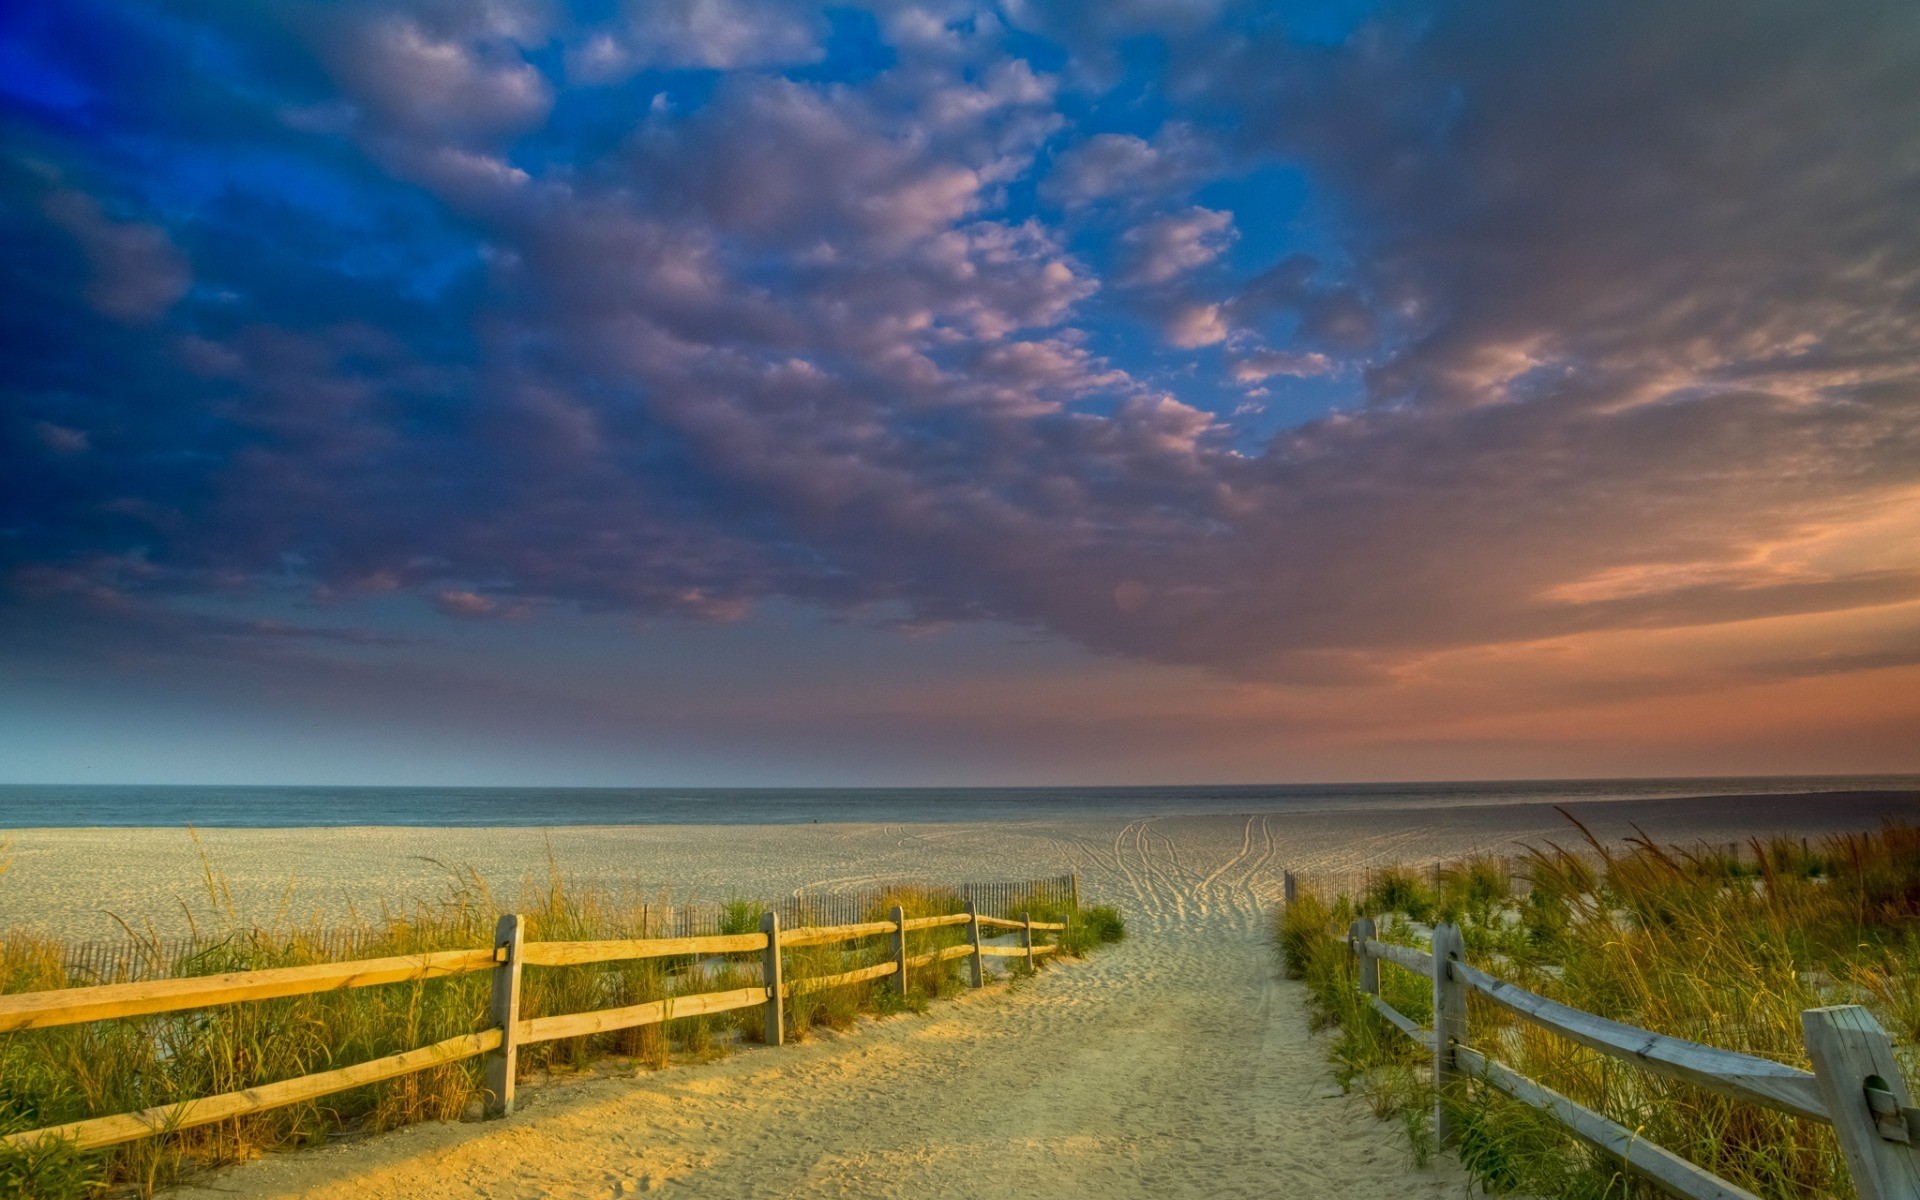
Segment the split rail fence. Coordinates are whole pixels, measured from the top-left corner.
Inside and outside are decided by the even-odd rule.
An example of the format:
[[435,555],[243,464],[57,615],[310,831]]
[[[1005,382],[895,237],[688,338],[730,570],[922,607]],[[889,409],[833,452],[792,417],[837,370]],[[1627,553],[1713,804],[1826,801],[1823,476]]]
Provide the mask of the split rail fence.
[[[1459,928],[1449,924],[1433,928],[1430,951],[1376,940],[1373,920],[1362,916],[1348,930],[1359,983],[1375,1012],[1431,1053],[1436,1091],[1436,1131],[1444,1144],[1454,1139],[1447,1102],[1470,1077],[1550,1115],[1584,1141],[1623,1161],[1630,1171],[1674,1195],[1695,1200],[1759,1200],[1753,1194],[1644,1139],[1633,1130],[1520,1074],[1469,1044],[1467,993],[1471,990],[1525,1021],[1642,1069],[1726,1096],[1831,1125],[1861,1200],[1920,1200],[1920,1118],[1885,1031],[1863,1007],[1839,1006],[1807,1010],[1801,1014],[1805,1044],[1815,1070],[1808,1072],[1763,1058],[1673,1038],[1565,1006],[1468,965]],[[1431,979],[1435,1028],[1427,1029],[1390,1006],[1381,996],[1377,964],[1383,961]]]
[[[1078,875],[1067,874],[1028,881],[974,882],[945,885],[897,882],[855,889],[818,892],[801,891],[761,906],[779,914],[784,927],[856,923],[890,897],[909,897],[974,903],[980,912],[1015,913],[1027,908],[1078,910]],[[125,982],[190,974],[202,956],[222,953],[228,948],[224,938],[155,937],[71,942],[66,946],[62,962],[70,976],[98,983]],[[730,905],[716,901],[642,903],[638,907],[639,926],[651,936],[688,938],[726,933]],[[310,943],[318,957],[334,961],[360,957],[383,936],[378,929],[341,928]]]
[[[779,911],[766,912],[758,932],[610,941],[524,941],[521,915],[501,916],[492,948],[449,950],[386,958],[0,995],[0,1033],[405,982],[431,981],[482,971],[492,973],[488,1027],[387,1057],[228,1093],[10,1134],[0,1141],[22,1149],[52,1137],[91,1150],[286,1106],[475,1057],[484,1057],[485,1110],[489,1116],[507,1115],[513,1109],[517,1051],[523,1046],[758,1006],[765,1009],[765,1042],[776,1047],[785,1041],[784,998],[879,979],[904,994],[910,972],[961,957],[970,958],[970,985],[984,986],[984,958],[1013,958],[1032,970],[1039,958],[1060,951],[1060,942],[1037,941],[1035,936],[1063,932],[1065,924],[987,916],[968,898],[964,912],[908,919],[896,904],[886,920],[783,928]],[[724,991],[687,994],[630,1006],[524,1019],[520,1010],[522,969],[755,952],[762,955],[762,985]],[[784,982],[782,952],[797,947],[835,945],[884,936],[890,951],[882,962],[833,975]],[[967,943],[911,954],[910,938],[915,932],[965,925]],[[1017,945],[984,944],[1009,932],[1019,935]]]

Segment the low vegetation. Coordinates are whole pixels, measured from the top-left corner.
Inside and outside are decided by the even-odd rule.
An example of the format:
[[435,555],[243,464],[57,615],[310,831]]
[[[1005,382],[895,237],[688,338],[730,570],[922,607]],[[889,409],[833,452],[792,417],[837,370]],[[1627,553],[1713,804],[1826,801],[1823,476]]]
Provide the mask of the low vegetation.
[[[481,973],[420,983],[390,985],[0,1035],[0,1135],[226,1092],[396,1053],[487,1026],[489,978]],[[143,1195],[195,1168],[244,1160],[260,1153],[423,1121],[477,1116],[481,1095],[478,1059],[309,1102],[86,1155],[60,1145],[24,1151],[0,1147],[0,1197],[87,1197],[128,1189]],[[630,1005],[674,995],[756,986],[760,980],[759,953],[528,969],[523,980],[523,1016],[532,1017]],[[610,1055],[655,1069],[723,1054],[735,1043],[762,1037],[762,1010],[752,1008],[524,1047],[518,1060],[523,1078],[576,1069]],[[309,964],[341,958],[339,926],[290,927],[245,921],[211,868],[190,955],[168,964],[172,975],[198,975]],[[500,904],[472,874],[463,874],[443,901],[354,920],[355,959],[489,945]],[[658,909],[642,897],[574,887],[556,873],[528,882],[514,907],[526,918],[528,940],[589,940],[667,936],[648,924]],[[847,1028],[861,1012],[916,1011],[963,986],[964,958],[912,971],[906,993],[867,982],[790,998],[789,1036],[803,1038],[815,1027]],[[68,973],[61,943],[13,931],[0,935],[0,994],[97,983]],[[834,974],[883,960],[885,937],[837,946],[795,948],[786,955],[787,980]],[[1125,932],[1117,911],[1098,906],[1078,912],[1033,912],[1035,920],[1066,920],[1065,953],[1079,953]],[[936,888],[906,888],[881,897],[868,919],[881,920],[894,903],[914,917],[960,910],[957,898]],[[757,930],[763,907],[735,900],[721,914],[724,931]],[[965,940],[963,926],[912,933],[913,954]]]
[[[1504,859],[1482,858],[1443,864],[1436,876],[1410,870],[1377,872],[1363,896],[1304,894],[1275,917],[1274,937],[1289,973],[1308,984],[1318,1023],[1338,1029],[1332,1053],[1339,1082],[1366,1097],[1380,1116],[1400,1120],[1417,1159],[1434,1153],[1428,1056],[1364,1004],[1345,939],[1349,922],[1364,913],[1379,922],[1382,940],[1420,945],[1431,921],[1459,924],[1470,963],[1571,1006],[1659,1032],[1807,1068],[1799,1019],[1803,1009],[1845,1003],[1865,1005],[1889,1032],[1911,1080],[1920,1066],[1920,829],[1890,825],[1877,832],[1808,842],[1797,839],[1754,841],[1739,850],[1662,846],[1644,838],[1611,848],[1586,835],[1574,850],[1551,845],[1528,852],[1516,873]],[[1470,993],[1469,1039],[1495,1058],[1764,1198],[1847,1197],[1854,1195],[1830,1128],[1658,1077],[1526,1024]],[[1608,1198],[1661,1194],[1627,1177],[1616,1162],[1584,1147],[1544,1115],[1477,1084],[1457,1103],[1458,1155],[1488,1191],[1533,1196]],[[1431,1025],[1431,984],[1426,978],[1382,962],[1382,998],[1404,1014]]]

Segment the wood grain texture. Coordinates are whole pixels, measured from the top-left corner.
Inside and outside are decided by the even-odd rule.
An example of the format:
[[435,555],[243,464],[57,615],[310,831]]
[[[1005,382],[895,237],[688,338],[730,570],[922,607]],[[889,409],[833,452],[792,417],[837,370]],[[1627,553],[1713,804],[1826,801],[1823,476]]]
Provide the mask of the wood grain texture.
[[833,926],[797,927],[782,933],[782,945],[788,947],[832,944],[872,936],[895,932],[895,927],[891,921],[879,921]]
[[1375,995],[1369,997],[1371,1005],[1375,1011],[1430,1053],[1434,1045],[1434,1038],[1432,1033],[1392,1007],[1379,996]]
[[892,975],[898,967],[892,960],[834,975],[793,980],[786,986],[786,995],[806,994]]
[[1367,938],[1364,943],[1368,954],[1372,957],[1391,962],[1425,976],[1430,976],[1432,969],[1432,954],[1413,948]]
[[979,915],[975,918],[980,924],[985,926],[1012,929],[1021,929],[1025,927],[1022,921],[1005,919],[984,915]]
[[112,1018],[156,1014],[231,1003],[452,976],[493,968],[493,950],[483,948],[186,978],[65,989],[0,996],[0,1032],[65,1025]]
[[[762,951],[768,945],[765,933],[754,932],[742,934],[660,939],[554,942],[533,942],[524,944],[522,961],[526,965],[551,967],[678,956],[695,956]],[[791,944],[790,938],[782,941]]]
[[999,946],[983,945],[978,952],[984,957],[1026,957],[1028,952],[1025,947],[1015,946]]
[[1896,1109],[1911,1106],[1913,1102],[1886,1032],[1864,1008],[1849,1005],[1810,1009],[1802,1013],[1803,1032],[1822,1098],[1833,1118],[1836,1136],[1860,1200],[1915,1200],[1920,1197],[1920,1153],[1913,1144],[1889,1139],[1886,1133],[1908,1134],[1904,1120],[1898,1119],[1894,1130],[1882,1130],[1867,1100],[1866,1088],[1870,1082],[1891,1095]]
[[908,931],[966,924],[970,919],[965,912],[961,913],[906,919],[905,926]]
[[1461,1068],[1511,1097],[1550,1114],[1586,1142],[1622,1161],[1628,1170],[1675,1195],[1695,1200],[1759,1200],[1755,1195],[1646,1140],[1639,1133],[1538,1084],[1467,1046],[1456,1046],[1455,1054]]
[[497,1029],[454,1037],[426,1047],[346,1067],[220,1095],[9,1135],[2,1140],[10,1146],[25,1147],[48,1136],[68,1140],[83,1150],[119,1144],[175,1130],[194,1127],[312,1099],[486,1053],[501,1044],[502,1030]]
[[715,1013],[765,1004],[769,998],[766,987],[752,987],[723,992],[700,993],[618,1008],[539,1018],[521,1022],[518,1028],[520,1044],[525,1045],[664,1022],[669,1020]]
[[1503,1008],[1571,1040],[1638,1065],[1654,1073],[1688,1082],[1719,1094],[1815,1120],[1831,1121],[1814,1074],[1766,1059],[1674,1038],[1603,1018],[1547,999],[1460,962],[1453,968],[1464,982]]

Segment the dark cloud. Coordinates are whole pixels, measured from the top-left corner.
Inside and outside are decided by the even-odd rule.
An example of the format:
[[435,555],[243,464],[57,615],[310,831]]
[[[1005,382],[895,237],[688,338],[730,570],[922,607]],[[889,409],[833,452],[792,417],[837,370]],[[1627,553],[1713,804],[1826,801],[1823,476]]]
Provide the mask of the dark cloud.
[[[35,303],[7,314],[3,562],[23,603],[83,595],[100,623],[223,589],[295,585],[337,596],[406,589],[456,617],[538,616],[545,606],[728,619],[774,597],[931,623],[989,618],[1042,628],[1101,650],[1262,679],[1370,683],[1434,651],[1611,629],[1678,628],[1906,603],[1920,596],[1910,544],[1834,561],[1780,553],[1920,485],[1920,245],[1908,230],[1920,167],[1920,19],[1904,5],[1398,6],[1335,47],[1210,26],[1211,9],[1113,15],[1168,38],[1169,98],[1240,132],[1233,163],[1214,159],[1190,125],[1086,136],[1068,122],[1107,27],[1020,10],[1006,21],[1059,38],[1069,65],[1056,71],[1010,55],[1000,20],[891,14],[899,60],[835,79],[783,68],[830,60],[823,18],[748,4],[663,6],[604,29],[534,5],[307,8],[283,22],[210,11],[144,38],[240,45],[217,89],[183,64],[97,80],[112,104],[85,117],[138,135],[86,139],[43,112],[9,118],[8,283]],[[1300,422],[1263,444],[1127,354],[1127,333],[1099,308],[1102,289],[1153,293],[1165,339],[1242,382],[1341,375],[1367,379],[1367,403]],[[1264,217],[1188,194],[1202,181],[1277,161],[1308,174],[1335,213],[1317,247],[1246,267],[1229,249]],[[1103,202],[1118,227],[1083,240],[1019,199],[1036,192],[1072,223]],[[681,68],[738,69],[688,84]],[[102,29],[138,23],[100,8]]]

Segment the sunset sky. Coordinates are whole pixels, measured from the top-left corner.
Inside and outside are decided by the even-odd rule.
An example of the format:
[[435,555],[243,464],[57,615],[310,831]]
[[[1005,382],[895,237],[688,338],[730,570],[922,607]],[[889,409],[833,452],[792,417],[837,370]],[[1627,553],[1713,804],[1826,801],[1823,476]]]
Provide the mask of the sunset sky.
[[1920,8],[1909,0],[1213,2],[795,5],[768,0],[12,2],[0,12],[0,781],[701,784],[1279,781],[1920,770]]

